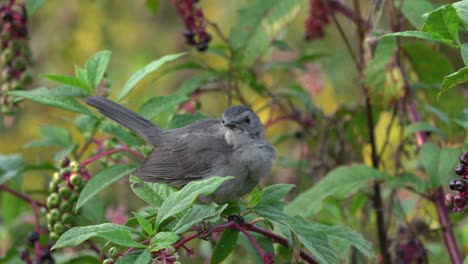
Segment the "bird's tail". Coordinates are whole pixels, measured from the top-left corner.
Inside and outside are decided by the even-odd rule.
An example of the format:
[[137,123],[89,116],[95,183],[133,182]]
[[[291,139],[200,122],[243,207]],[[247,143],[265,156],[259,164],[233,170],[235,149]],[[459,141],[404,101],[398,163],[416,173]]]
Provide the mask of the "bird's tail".
[[123,106],[117,103],[107,99],[103,97],[88,97],[84,99],[87,104],[99,110],[99,112],[117,122],[130,130],[135,133],[143,139],[147,140],[149,135],[156,132],[162,132],[162,129],[147,119]]

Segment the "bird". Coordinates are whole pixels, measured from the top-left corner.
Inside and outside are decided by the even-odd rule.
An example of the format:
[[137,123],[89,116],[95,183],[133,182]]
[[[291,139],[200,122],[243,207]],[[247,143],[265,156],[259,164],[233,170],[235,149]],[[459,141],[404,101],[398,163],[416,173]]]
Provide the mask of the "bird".
[[84,98],[85,102],[104,115],[130,130],[153,147],[151,152],[140,166],[131,173],[146,182],[166,183],[173,187],[180,189],[190,182],[205,179],[214,176],[235,176],[232,180],[225,181],[211,196],[199,197],[200,203],[209,203],[214,202],[221,204],[237,200],[244,195],[252,191],[262,178],[271,171],[273,161],[276,157],[276,151],[273,145],[265,140],[265,129],[258,115],[250,108],[244,105],[235,105],[227,108],[220,118],[215,118],[199,120],[180,128],[165,130],[144,117],[113,101],[103,97],[97,96]]

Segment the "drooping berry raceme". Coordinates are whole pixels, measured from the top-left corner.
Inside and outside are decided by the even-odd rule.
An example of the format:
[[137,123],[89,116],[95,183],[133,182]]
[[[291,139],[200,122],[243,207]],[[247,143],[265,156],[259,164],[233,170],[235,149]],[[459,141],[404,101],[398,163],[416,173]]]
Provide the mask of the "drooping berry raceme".
[[449,194],[446,195],[445,200],[446,205],[454,211],[459,212],[463,211],[468,203],[468,183],[464,180],[468,180],[468,152],[460,156],[460,163],[456,165],[454,171],[456,175],[460,176],[461,179],[454,179],[450,181],[449,186],[450,190],[458,191],[458,194],[455,195]]
[[13,115],[18,109],[18,102],[10,95],[5,94],[9,91],[18,90],[22,89],[31,82],[31,74],[27,72],[28,67],[32,64],[30,51],[28,43],[27,14],[24,3],[18,3],[15,1],[4,1],[0,3],[0,74],[0,99],[1,111],[6,115]]
[[324,36],[324,32],[325,26],[330,23],[330,18],[329,18],[333,11],[333,9],[329,6],[325,0],[310,0],[310,8],[309,15],[305,23],[306,32],[305,35],[305,40],[310,41]]
[[199,51],[204,51],[208,48],[208,44],[211,40],[211,36],[206,30],[206,23],[204,19],[204,15],[201,8],[196,7],[197,0],[172,0],[172,2],[177,9],[178,13],[182,18],[185,26],[184,35],[187,41],[187,44],[191,45],[196,46]]
[[75,161],[72,161],[66,157],[60,162],[60,170],[54,173],[49,186],[49,195],[47,199],[48,214],[47,215],[47,225],[51,241],[56,241],[63,232],[72,227],[75,212],[73,211],[80,193],[89,177],[86,169],[81,167],[79,163]]

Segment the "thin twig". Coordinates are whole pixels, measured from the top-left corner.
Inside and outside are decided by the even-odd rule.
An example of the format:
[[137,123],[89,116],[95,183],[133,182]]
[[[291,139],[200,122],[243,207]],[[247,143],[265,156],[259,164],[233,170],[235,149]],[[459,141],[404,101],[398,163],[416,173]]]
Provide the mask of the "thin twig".
[[2,184],[1,186],[0,184],[0,190],[3,190],[8,192],[16,197],[26,201],[31,204],[34,203],[35,203],[35,205],[43,208],[47,208],[47,206],[43,203],[35,200],[29,196],[20,192],[17,191],[11,188],[6,185]]

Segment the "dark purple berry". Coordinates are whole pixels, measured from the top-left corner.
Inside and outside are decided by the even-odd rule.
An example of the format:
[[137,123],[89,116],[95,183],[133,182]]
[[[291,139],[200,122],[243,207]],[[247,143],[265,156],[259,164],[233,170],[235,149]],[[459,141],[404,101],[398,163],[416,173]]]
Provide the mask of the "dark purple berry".
[[460,156],[460,163],[464,165],[468,165],[468,153],[466,153]]
[[32,246],[35,242],[39,240],[39,233],[35,231],[28,233],[27,237],[28,243],[28,244]]
[[463,174],[465,170],[465,165],[461,164],[458,164],[455,168],[455,173],[458,175],[463,175]]
[[454,196],[454,204],[459,208],[463,208],[467,203],[468,202],[467,199],[459,194],[458,194]]
[[208,47],[207,43],[203,41],[203,42],[198,43],[197,48],[199,51],[205,51]]
[[449,188],[452,190],[455,190],[456,188],[456,183],[458,180],[459,179],[455,179],[451,180],[449,184]]
[[195,34],[192,30],[188,29],[185,29],[183,33],[185,34],[183,35],[187,38],[189,38],[193,39],[195,35]]
[[467,183],[463,180],[457,180],[455,184],[456,191],[457,189],[459,192],[463,192],[467,190]]

